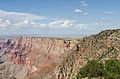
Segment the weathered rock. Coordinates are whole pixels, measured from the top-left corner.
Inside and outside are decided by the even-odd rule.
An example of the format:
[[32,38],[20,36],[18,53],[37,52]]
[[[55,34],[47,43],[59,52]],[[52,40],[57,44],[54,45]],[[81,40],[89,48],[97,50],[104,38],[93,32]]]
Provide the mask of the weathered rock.
[[71,79],[75,78],[80,68],[87,64],[87,61],[90,60],[97,60],[102,61],[113,58],[118,58],[119,60],[120,54],[120,30],[106,30],[108,31],[104,31],[96,35],[93,35],[89,37],[86,37],[80,40],[80,41],[70,52],[63,55],[62,54],[61,58],[59,58],[63,60],[60,60],[59,64],[56,68],[54,72],[54,77],[52,78],[59,79]]
[[[46,75],[48,76],[46,77],[51,76],[51,75],[54,71],[55,68],[58,63],[59,56],[64,53],[68,51],[74,47],[77,42],[78,41],[69,41],[53,39],[45,38],[29,37],[15,37],[14,39],[10,41],[10,43],[7,47],[7,48],[6,52],[10,55],[8,55],[8,60],[9,62],[13,62],[18,65],[22,65],[29,70],[28,73],[29,74],[31,74],[26,77],[30,78],[33,78],[38,77],[42,78]],[[35,75],[32,75],[33,74]]]
[[79,43],[78,43],[75,41],[69,41],[53,39],[32,37],[15,37],[14,39],[10,40],[11,39],[4,40],[0,40],[0,63],[1,61],[0,67],[1,71],[0,72],[0,78],[7,79],[16,79],[14,78],[20,79],[24,77],[27,79],[33,78],[34,79],[72,79],[76,77],[77,73],[81,67],[85,66],[88,60],[97,60],[102,61],[116,57],[116,58],[120,59],[120,30],[107,30],[95,35],[89,36],[91,37],[86,37],[82,39],[81,38]]
[[[4,76],[4,77],[8,77],[9,79],[15,79],[16,78],[16,79],[21,79],[24,78],[27,75],[27,69],[25,68],[22,65],[16,65],[16,64],[14,64],[13,62],[5,62],[6,63],[0,64],[0,76],[2,76],[3,77]],[[5,79],[5,78],[2,78]],[[15,77],[13,78],[13,77]],[[7,78],[6,79],[7,79]]]

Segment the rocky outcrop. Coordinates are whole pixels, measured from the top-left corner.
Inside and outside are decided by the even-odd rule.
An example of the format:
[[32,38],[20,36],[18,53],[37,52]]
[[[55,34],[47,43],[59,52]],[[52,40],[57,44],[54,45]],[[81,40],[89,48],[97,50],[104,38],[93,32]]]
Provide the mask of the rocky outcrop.
[[47,74],[51,76],[51,75],[54,71],[54,70],[58,63],[59,56],[64,53],[70,50],[74,47],[77,42],[78,41],[62,40],[58,40],[54,38],[55,39],[45,38],[29,37],[15,37],[15,38],[9,41],[7,41],[8,44],[5,51],[8,55],[8,57],[7,61],[9,62],[13,62],[17,65],[21,65],[29,70],[28,71],[27,74],[29,75],[25,78],[43,78],[45,74],[46,76]]
[[8,62],[8,57],[10,52],[8,52],[8,49],[7,49],[11,42],[11,39],[0,39],[0,79],[20,79],[24,78],[27,74],[28,70],[23,66],[21,65],[17,65],[12,62]]
[[0,76],[4,78],[0,78],[3,79],[23,79],[27,74],[27,69],[25,68],[21,65],[17,65],[12,62],[6,62],[2,64],[0,64]]
[[87,61],[90,60],[97,60],[102,61],[113,58],[117,58],[120,59],[120,30],[108,30],[104,31],[98,34],[90,36],[91,37],[86,37],[80,40],[80,41],[70,52],[63,55],[60,59],[61,59],[58,66],[56,68],[54,72],[54,77],[52,78],[59,79],[71,79],[75,78],[80,68],[84,66],[85,64],[86,66]]
[[0,39],[0,64],[6,62],[8,57],[8,53],[6,52],[7,48],[7,46],[9,46],[11,39]]

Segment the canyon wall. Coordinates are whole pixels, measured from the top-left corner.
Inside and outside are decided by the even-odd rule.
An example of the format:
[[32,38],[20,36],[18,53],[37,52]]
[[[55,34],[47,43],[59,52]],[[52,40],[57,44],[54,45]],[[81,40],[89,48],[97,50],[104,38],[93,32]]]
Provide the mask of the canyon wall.
[[27,75],[28,69],[26,68],[22,65],[17,65],[12,62],[10,62],[8,61],[8,57],[10,53],[8,50],[10,50],[8,48],[10,44],[12,39],[0,39],[0,79],[22,79]]
[[[33,78],[40,77],[40,78],[44,77],[43,75],[51,74],[50,75],[54,72],[54,70],[58,63],[59,55],[60,57],[63,53],[67,53],[70,50],[76,45],[77,41],[73,40],[72,41],[68,40],[59,40],[54,38],[50,39],[52,38],[46,38],[30,37],[16,37],[10,40],[6,40],[4,44],[1,40],[1,49],[5,49],[4,50],[7,54],[7,62],[12,62],[16,65],[22,65],[23,67],[28,69],[28,73],[27,71],[28,76],[25,78]],[[5,47],[3,46],[6,45]]]
[[0,74],[0,78],[7,79],[23,79],[21,78],[30,79],[74,79],[79,71],[79,69],[86,65],[89,60],[94,60],[103,61],[103,62],[108,59],[115,58],[116,58],[120,59],[120,31],[119,29],[117,30],[108,30],[98,33],[100,34],[93,35],[89,37],[85,37],[79,40],[79,42],[74,40],[66,40],[62,39],[62,40],[47,38],[27,37],[16,37],[12,39],[4,39],[6,40],[1,39],[0,42],[0,70],[1,70]]

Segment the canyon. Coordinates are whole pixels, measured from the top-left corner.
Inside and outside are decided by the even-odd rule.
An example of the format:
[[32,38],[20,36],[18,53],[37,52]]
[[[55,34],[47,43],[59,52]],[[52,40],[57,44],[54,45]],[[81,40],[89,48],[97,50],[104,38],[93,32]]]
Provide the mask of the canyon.
[[[10,72],[18,70],[19,72],[19,76],[15,74],[7,74],[10,75],[14,76],[18,79],[21,79],[25,77],[26,75],[26,79],[33,78],[38,78],[36,77],[43,79],[44,76],[48,74],[48,76],[52,74],[53,74],[55,67],[57,66],[60,55],[67,52],[73,48],[78,41],[74,40],[61,40],[53,38],[48,38],[30,37],[18,37],[20,36],[10,39],[1,39],[0,41],[1,49],[0,54],[1,52],[1,63],[3,63],[2,66],[5,62],[6,64],[4,66],[6,66],[6,69],[7,69],[7,66],[6,65],[9,65],[6,62],[7,62],[16,66],[13,68],[19,67],[16,69],[12,69],[9,67]],[[49,78],[52,77],[51,75]],[[18,69],[21,68],[21,70]],[[5,72],[7,73],[9,71]],[[5,74],[4,72],[3,75]],[[22,71],[22,75],[21,73]]]
[[86,65],[89,60],[96,60],[104,62],[104,61],[109,59],[114,58],[120,59],[120,29],[117,29],[113,30],[106,30],[101,32],[97,34],[91,35],[92,36],[82,38],[78,40],[79,39],[74,40],[66,39],[50,38],[30,37],[16,37],[9,39],[0,39],[0,79],[74,79],[81,68]]

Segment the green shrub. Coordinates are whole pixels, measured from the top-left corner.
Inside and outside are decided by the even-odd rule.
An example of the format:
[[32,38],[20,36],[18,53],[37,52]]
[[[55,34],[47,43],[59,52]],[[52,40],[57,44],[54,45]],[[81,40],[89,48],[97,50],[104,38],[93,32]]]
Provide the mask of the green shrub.
[[104,66],[103,63],[101,63],[95,60],[89,61],[88,61],[87,65],[80,69],[80,72],[79,70],[77,77],[76,75],[76,79],[80,79],[88,77],[88,79],[95,78],[101,77],[100,78],[104,77],[104,79],[120,79],[120,61],[116,59],[109,59],[111,60],[106,60]]
[[112,60],[107,60],[106,59],[104,68],[105,70],[104,75],[105,79],[120,79],[120,61],[116,59],[110,59]]
[[100,77],[101,76],[102,78],[103,74],[104,73],[102,73],[104,68],[103,64],[95,60],[91,60],[93,61],[88,61],[87,65],[80,69],[80,70],[77,76],[77,79],[79,79],[83,78],[88,77],[88,79]]

